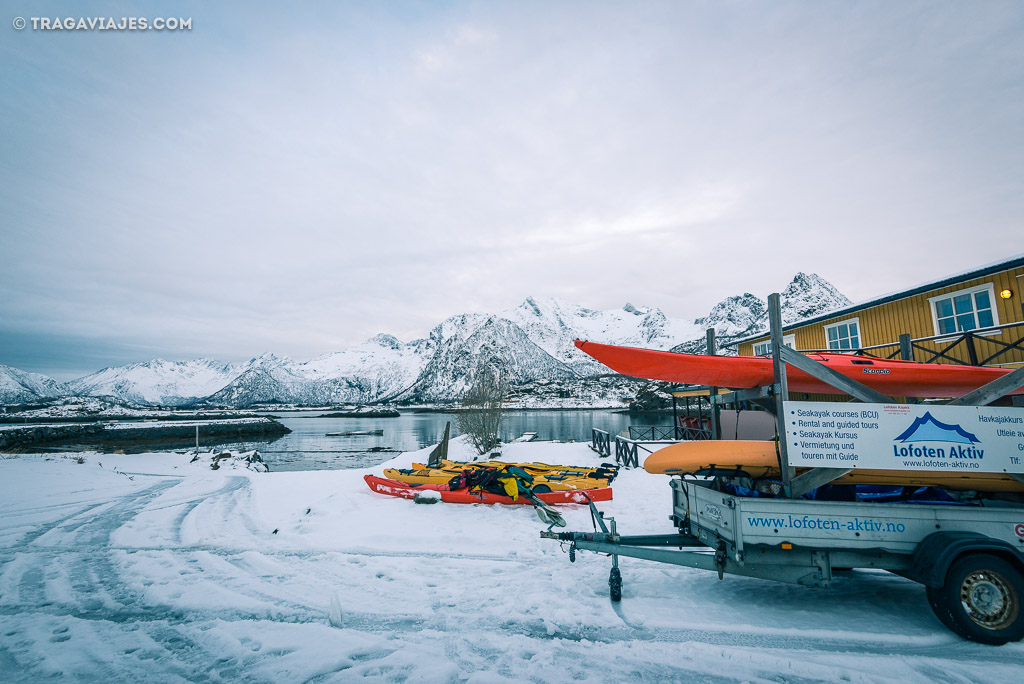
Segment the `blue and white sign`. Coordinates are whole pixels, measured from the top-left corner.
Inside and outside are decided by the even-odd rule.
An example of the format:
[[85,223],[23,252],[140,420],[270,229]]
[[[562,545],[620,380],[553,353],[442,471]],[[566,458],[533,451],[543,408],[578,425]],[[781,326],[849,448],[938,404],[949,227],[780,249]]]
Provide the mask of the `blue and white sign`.
[[941,470],[996,473],[1006,472],[1024,473],[1024,408],[954,406],[913,404],[875,404],[786,401],[784,405],[789,464],[798,467],[830,467],[896,470]]

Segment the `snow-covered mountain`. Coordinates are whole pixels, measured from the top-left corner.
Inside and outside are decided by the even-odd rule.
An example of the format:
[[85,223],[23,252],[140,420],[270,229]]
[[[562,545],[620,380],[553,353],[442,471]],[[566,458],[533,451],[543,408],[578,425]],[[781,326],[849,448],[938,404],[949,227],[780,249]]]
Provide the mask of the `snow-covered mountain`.
[[714,328],[717,336],[726,337],[738,337],[756,332],[767,320],[767,306],[766,302],[749,293],[743,295],[730,297],[716,304],[707,316],[696,320],[695,324],[703,331]]
[[69,394],[67,387],[63,384],[45,375],[25,372],[7,365],[0,365],[0,404],[9,404],[30,403],[49,398],[64,396]]
[[334,404],[341,403],[367,403],[391,396],[409,388],[421,373],[436,345],[432,340],[419,340],[406,344],[389,335],[379,335],[361,344],[344,351],[323,355],[303,364],[269,353],[249,361],[231,382],[207,398],[208,403],[232,406],[247,406],[260,403]]
[[[851,305],[852,301],[840,292],[830,283],[816,274],[806,274],[799,271],[781,295],[781,312],[784,325]],[[766,323],[764,329],[768,329]]]
[[[111,397],[136,404],[182,405],[201,402],[217,405],[244,406],[260,403],[334,404],[385,401],[447,402],[459,400],[482,367],[496,370],[515,387],[524,406],[532,393],[569,400],[619,396],[632,385],[593,381],[595,376],[608,375],[609,370],[578,350],[572,342],[577,339],[630,346],[693,352],[705,351],[705,329],[714,327],[720,345],[767,329],[767,304],[756,296],[746,293],[721,300],[707,315],[693,321],[669,318],[660,309],[625,305],[622,309],[594,310],[553,298],[528,297],[521,305],[495,315],[470,313],[453,316],[439,323],[426,338],[404,342],[384,333],[344,351],[329,353],[303,363],[268,353],[241,364],[228,364],[206,359],[170,363],[161,359],[106,369],[64,385],[43,376],[0,366],[0,403],[15,403],[64,394]],[[850,301],[819,275],[798,273],[782,293],[783,318],[787,323],[849,305]]]
[[240,370],[239,366],[203,358],[186,361],[168,361],[159,358],[154,360],[117,367],[109,367],[92,374],[68,383],[69,390],[77,396],[107,396],[131,403],[175,406],[191,404],[216,392],[237,376]]
[[[738,296],[729,297],[714,306],[708,316],[696,319],[695,324],[703,331],[714,327],[716,334],[716,341],[720,353],[735,354],[736,349],[720,349],[736,340],[765,331],[769,329],[767,302],[749,293]],[[818,275],[799,272],[780,294],[783,323],[788,324],[848,306],[853,303],[830,283]],[[691,353],[706,353],[706,334],[698,338],[674,346],[671,351]]]
[[581,376],[606,373],[608,369],[577,349],[573,340],[582,339],[598,342],[659,349],[668,349],[681,342],[701,335],[702,329],[690,321],[682,319],[670,319],[658,308],[637,308],[628,303],[621,309],[603,311],[590,309],[554,298],[529,297],[518,307],[502,312],[499,316],[515,324],[539,347]]
[[345,378],[354,386],[359,388],[359,395],[347,400],[354,403],[366,402],[395,394],[408,388],[415,382],[437,347],[437,343],[433,338],[404,343],[390,335],[380,334],[363,343],[340,352],[331,353],[315,358],[304,365],[304,374],[312,380],[325,380]]
[[251,360],[243,366],[240,373],[225,386],[211,395],[207,399],[210,403],[237,406],[246,406],[255,403],[288,402],[309,403],[321,403],[316,400],[320,392],[298,370],[298,364],[286,357],[281,357],[271,353],[266,353]]
[[456,326],[450,318],[432,331],[431,338],[439,340],[437,348],[411,387],[397,398],[425,402],[444,402],[460,397],[473,385],[476,376],[485,368],[498,373],[512,386],[540,379],[566,380],[578,377],[571,368],[534,343],[522,328],[504,318],[489,315],[482,322],[477,318],[461,317],[460,325]]

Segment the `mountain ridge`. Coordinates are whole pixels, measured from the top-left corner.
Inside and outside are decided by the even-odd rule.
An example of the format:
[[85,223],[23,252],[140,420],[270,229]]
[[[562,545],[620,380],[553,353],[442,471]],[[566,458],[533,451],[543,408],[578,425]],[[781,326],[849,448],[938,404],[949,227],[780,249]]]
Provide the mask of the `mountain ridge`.
[[[575,338],[629,346],[698,353],[706,350],[705,329],[714,327],[719,346],[767,329],[767,304],[750,292],[721,299],[708,314],[693,321],[671,318],[658,308],[626,304],[620,309],[596,310],[553,297],[528,297],[518,306],[495,314],[475,313],[456,314],[438,323],[424,338],[403,342],[384,332],[343,351],[326,353],[303,363],[268,352],[243,363],[225,363],[204,358],[172,362],[159,359],[107,368],[66,383],[0,365],[0,403],[20,403],[60,396],[101,396],[141,405],[166,406],[208,405],[242,407],[260,403],[330,404],[392,401],[434,403],[458,402],[482,368],[501,373],[512,386],[556,389],[560,397],[622,396],[582,381],[611,374],[608,369],[576,349]],[[849,305],[851,301],[820,276],[798,272],[782,293],[783,320],[788,323]]]

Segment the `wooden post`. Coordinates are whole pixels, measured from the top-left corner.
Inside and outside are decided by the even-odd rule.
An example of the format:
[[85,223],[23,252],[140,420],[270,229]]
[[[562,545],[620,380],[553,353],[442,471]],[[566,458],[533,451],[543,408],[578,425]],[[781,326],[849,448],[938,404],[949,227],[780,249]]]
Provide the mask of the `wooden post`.
[[432,451],[428,457],[428,468],[440,468],[442,461],[447,459],[448,451],[448,446],[450,434],[450,421],[447,421],[444,433],[441,441]]
[[673,435],[676,440],[680,439],[680,428],[677,407],[677,400],[674,392],[672,395],[673,428]]
[[[718,391],[716,387],[709,388],[709,401],[711,413],[711,431],[712,439],[717,440],[721,439],[720,420],[719,406],[717,400]],[[713,327],[706,331],[706,338],[707,354],[711,356],[717,355],[716,333]]]
[[787,416],[784,410],[784,402],[788,397],[788,385],[785,364],[782,358],[782,326],[780,298],[779,293],[772,293],[768,299],[769,318],[775,387],[775,398],[779,453],[785,496],[792,497],[792,491],[791,482],[795,474],[795,470],[789,466],[786,433],[786,424]]
[[699,396],[696,397],[698,408],[698,425],[700,430],[703,431],[704,427],[703,420],[703,398]]
[[974,337],[973,333],[967,332],[964,337],[965,344],[968,352],[968,356],[971,366],[977,366],[979,361],[975,346]]
[[901,360],[912,361],[913,359],[913,346],[911,340],[911,335],[904,333],[899,335],[900,355]]
[[199,428],[198,423],[195,427],[195,440],[196,448],[195,446],[196,454],[200,453],[199,452]]

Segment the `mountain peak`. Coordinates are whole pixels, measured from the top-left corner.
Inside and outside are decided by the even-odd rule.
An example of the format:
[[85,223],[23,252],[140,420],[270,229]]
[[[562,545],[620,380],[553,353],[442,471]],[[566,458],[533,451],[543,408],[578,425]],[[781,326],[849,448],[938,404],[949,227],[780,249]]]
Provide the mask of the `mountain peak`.
[[0,364],[0,404],[12,404],[33,402],[42,399],[67,395],[68,391],[65,385],[42,374],[25,372],[12,367]]
[[849,306],[853,303],[829,282],[817,274],[798,272],[781,294],[782,304],[782,315],[784,323],[790,323]]
[[402,344],[397,338],[389,334],[384,333],[380,333],[366,341],[366,344],[372,344],[387,348],[398,349]]
[[728,297],[715,305],[706,317],[696,319],[695,323],[705,329],[714,328],[718,337],[729,336],[741,336],[755,331],[764,319],[767,313],[767,304],[763,301],[749,292],[741,295]]

